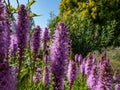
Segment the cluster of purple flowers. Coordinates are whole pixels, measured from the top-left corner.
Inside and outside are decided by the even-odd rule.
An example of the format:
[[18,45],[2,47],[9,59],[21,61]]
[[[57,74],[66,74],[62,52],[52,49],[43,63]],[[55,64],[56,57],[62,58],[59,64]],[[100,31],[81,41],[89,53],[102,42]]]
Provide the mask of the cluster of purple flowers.
[[[116,84],[115,85],[115,90],[120,90],[120,84],[118,84],[118,73],[116,70],[113,76],[113,81],[111,78],[111,65],[109,60],[105,52],[102,55],[97,64],[96,59],[95,57],[94,59],[92,53],[90,53],[83,59],[82,55],[80,54],[76,54],[74,58],[74,60],[70,60],[68,64],[68,70],[67,67],[69,49],[69,45],[68,30],[63,22],[59,22],[55,29],[55,32],[52,38],[52,44],[47,42],[50,38],[49,35],[50,33],[48,28],[45,28],[44,32],[43,33],[43,40],[42,40],[41,41],[41,34],[42,30],[41,30],[40,26],[36,26],[32,35],[31,44],[31,49],[33,53],[33,58],[32,58],[34,61],[30,63],[33,64],[33,72],[35,68],[35,61],[37,57],[41,43],[43,41],[43,50],[44,67],[42,79],[45,88],[47,87],[50,82],[50,72],[52,73],[53,77],[53,86],[52,90],[63,90],[64,88],[64,78],[67,70],[67,78],[70,85],[70,90],[72,90],[72,86],[77,77],[79,68],[84,79],[86,76],[86,82],[89,89],[90,90],[112,90],[112,83]],[[10,38],[8,38],[10,33],[9,30],[8,22],[5,17],[5,8],[4,4],[0,1],[0,90],[16,90],[16,77],[15,75],[18,71],[18,76],[20,72],[20,65],[21,66],[24,53],[24,51],[28,43],[29,31],[28,33],[29,25],[28,14],[26,9],[24,5],[20,5],[17,14],[18,14],[17,19],[15,23],[15,33],[11,33]],[[17,67],[16,67],[12,69],[10,67],[6,57],[7,57],[8,49],[8,44],[10,44],[9,47],[10,47],[9,51],[11,56],[15,55],[15,54],[18,50],[19,68]],[[41,79],[40,68],[38,68],[33,76],[33,82],[39,83]],[[51,48],[48,48],[49,44],[51,44]],[[50,53],[49,55],[49,51],[50,49]],[[50,62],[50,66],[48,66],[49,64]]]
[[80,54],[81,55],[76,54],[75,57],[75,61],[79,64],[81,64],[83,59],[82,55]]
[[94,58],[93,57],[91,53],[88,54],[87,57],[85,57],[80,65],[80,69],[81,73],[83,76],[86,75],[86,80],[89,90],[112,90],[112,83],[115,83],[115,90],[119,90],[120,87],[118,83],[117,84],[118,78],[118,73],[116,70],[113,76],[113,79],[111,79],[111,74],[112,76],[111,71],[111,67],[109,59],[108,60],[107,56],[105,52],[103,52],[101,57],[99,61],[98,60],[98,64],[96,63],[96,59]]
[[40,72],[40,68],[37,68],[37,69],[34,75],[33,76],[33,82],[37,82],[36,83],[40,82],[40,75],[41,77]]
[[50,48],[50,56],[51,72],[52,72],[54,77],[53,80],[54,84],[53,82],[53,90],[63,90],[64,88],[64,79],[66,67],[66,62],[68,61],[66,61],[68,58],[68,50],[69,52],[68,47],[69,40],[68,37],[68,31],[64,23],[63,22],[59,22],[55,30],[54,36],[53,37],[53,41],[52,39],[53,43],[52,46]]
[[5,8],[4,4],[0,1],[0,90],[16,90],[16,81],[15,76],[12,72],[12,70],[9,65],[6,59],[7,51],[8,35],[7,37],[8,33],[8,27],[6,27],[7,23],[5,17]]

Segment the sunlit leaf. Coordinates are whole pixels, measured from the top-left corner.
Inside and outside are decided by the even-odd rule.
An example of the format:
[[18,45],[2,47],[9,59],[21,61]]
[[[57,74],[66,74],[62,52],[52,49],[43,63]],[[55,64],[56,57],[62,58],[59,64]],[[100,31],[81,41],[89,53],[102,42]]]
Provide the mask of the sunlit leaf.
[[29,19],[30,18],[38,16],[43,16],[40,14],[30,13],[29,15]]
[[33,0],[30,0],[27,5],[29,7],[35,3],[37,1]]

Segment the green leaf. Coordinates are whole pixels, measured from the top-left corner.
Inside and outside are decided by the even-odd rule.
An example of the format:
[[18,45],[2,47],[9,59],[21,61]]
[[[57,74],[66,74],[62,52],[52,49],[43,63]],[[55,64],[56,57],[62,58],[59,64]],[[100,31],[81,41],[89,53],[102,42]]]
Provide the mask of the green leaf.
[[10,9],[8,6],[8,10],[13,13],[16,13],[17,9],[17,8],[12,7],[14,6],[10,6]]
[[30,0],[27,5],[29,7],[35,3],[37,1],[33,0]]
[[30,13],[29,15],[29,19],[30,18],[38,16],[43,16],[40,14]]

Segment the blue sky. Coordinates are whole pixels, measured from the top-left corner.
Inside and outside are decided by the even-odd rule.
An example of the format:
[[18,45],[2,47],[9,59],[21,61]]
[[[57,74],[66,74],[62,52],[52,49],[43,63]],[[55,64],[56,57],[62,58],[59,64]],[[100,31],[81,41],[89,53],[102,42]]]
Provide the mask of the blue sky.
[[[36,2],[32,5],[31,9],[33,13],[42,14],[42,16],[36,17],[34,18],[35,22],[36,25],[40,25],[41,28],[45,28],[43,27],[47,26],[48,20],[50,18],[50,14],[49,16],[50,12],[53,12],[56,16],[59,12],[59,6],[60,0],[36,0]],[[17,5],[16,0],[10,0],[11,4],[16,7]],[[28,0],[19,0],[20,4],[26,4]]]

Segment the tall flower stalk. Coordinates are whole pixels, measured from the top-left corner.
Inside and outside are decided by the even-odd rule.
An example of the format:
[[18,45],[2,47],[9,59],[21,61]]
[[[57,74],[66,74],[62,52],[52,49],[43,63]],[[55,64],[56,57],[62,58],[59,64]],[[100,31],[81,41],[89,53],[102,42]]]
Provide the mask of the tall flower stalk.
[[39,48],[40,48],[41,34],[41,30],[40,26],[36,26],[34,29],[33,35],[32,36],[31,49],[33,53],[33,73],[35,69],[35,64],[38,53]]
[[74,61],[70,60],[68,67],[68,72],[67,76],[70,87],[69,90],[72,90],[72,87],[77,76],[78,72],[77,62],[76,64]]
[[87,59],[85,66],[85,73],[87,77],[91,74],[91,71],[93,67],[93,57],[91,51],[89,54],[88,52]]
[[7,48],[6,42],[7,44],[6,40],[7,42],[7,38],[6,35],[7,37],[6,33],[7,35],[6,31],[7,27],[6,26],[5,13],[5,7],[3,3],[1,1],[0,4],[0,62],[3,62],[5,58],[7,51],[6,46]]
[[44,51],[46,51],[47,47],[47,42],[49,39],[49,31],[47,27],[44,29],[43,36],[43,41],[44,47]]
[[53,42],[53,43],[50,49],[50,59],[51,71],[53,74],[53,83],[54,81],[53,85],[53,89],[51,90],[63,90],[64,88],[64,79],[66,67],[66,62],[68,54],[69,49],[68,48],[69,39],[68,38],[68,31],[64,23],[63,22],[59,22],[55,30],[55,31],[52,42]]
[[98,75],[97,66],[95,65],[92,70],[91,74],[90,75],[87,79],[87,83],[89,90],[96,90],[96,89],[98,82],[98,78],[99,76]]
[[18,50],[19,48],[18,53],[19,67],[18,76],[18,78],[21,70],[21,67],[23,59],[24,51],[27,44],[28,39],[27,41],[28,29],[29,25],[28,21],[28,17],[27,12],[24,5],[20,5],[17,13],[18,15],[17,14],[16,26],[15,24],[17,38],[18,44]]
[[10,42],[9,55],[11,56],[15,56],[15,55],[17,51],[17,43],[16,34],[12,33],[10,36]]
[[50,58],[49,57],[49,53],[48,42],[50,37],[49,34],[49,30],[46,26],[43,33],[43,52],[44,50],[43,54],[44,64],[47,64]]
[[114,73],[113,77],[113,81],[115,84],[118,80],[119,76],[118,77],[118,72],[117,69]]
[[33,76],[33,82],[38,83],[40,82],[40,75],[41,77],[40,72],[40,68],[37,68],[35,74]]
[[43,81],[42,79],[44,86],[45,90],[47,90],[47,87],[50,81],[50,71],[48,66],[46,66],[44,67],[43,76]]
[[8,34],[7,30],[8,31],[7,23],[5,17],[5,8],[4,4],[0,1],[0,90],[16,90],[16,83],[15,76],[12,72],[12,70],[9,65],[7,60],[6,59],[7,52],[7,48],[8,42],[7,44],[8,38],[7,36]]
[[112,90],[111,83],[111,72],[110,74],[111,68],[109,64],[108,65],[108,60],[104,61],[101,67],[99,77],[97,88],[96,90]]

